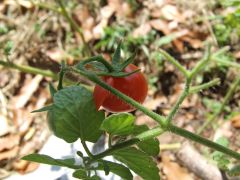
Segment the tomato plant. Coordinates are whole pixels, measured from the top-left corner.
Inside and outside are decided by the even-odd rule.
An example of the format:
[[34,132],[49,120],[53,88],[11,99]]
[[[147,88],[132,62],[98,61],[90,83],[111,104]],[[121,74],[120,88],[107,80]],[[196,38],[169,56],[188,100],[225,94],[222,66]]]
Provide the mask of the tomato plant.
[[[103,77],[103,79],[107,84],[111,86],[140,103],[144,103],[143,102],[147,96],[148,86],[147,82],[144,76],[140,71],[129,76],[121,77],[115,77],[107,76]],[[128,112],[134,110],[135,108],[126,103],[108,91],[104,89],[98,85],[96,85],[94,89],[94,91],[93,95],[96,107],[98,110],[101,106],[106,110],[107,110],[111,112]],[[132,64],[129,64],[124,70],[124,72],[128,73],[138,69],[138,67]]]
[[[104,171],[106,175],[113,173],[124,179],[130,180],[134,178],[132,171],[140,176],[144,179],[160,179],[159,170],[156,162],[152,157],[158,156],[160,151],[158,139],[156,137],[167,131],[202,144],[214,149],[219,152],[214,154],[215,159],[219,161],[221,167],[228,168],[229,161],[220,153],[224,153],[239,160],[240,160],[240,154],[225,147],[179,127],[175,126],[172,122],[180,106],[188,95],[195,93],[219,83],[219,79],[216,79],[204,84],[192,86],[191,81],[210,60],[210,48],[206,53],[205,57],[192,70],[188,70],[166,52],[159,50],[164,57],[172,63],[182,72],[186,79],[185,87],[174,106],[170,110],[168,116],[163,116],[149,110],[140,104],[146,99],[148,88],[146,79],[137,66],[132,64],[134,55],[125,60],[121,60],[120,53],[121,43],[113,55],[111,64],[101,56],[95,56],[84,60],[73,66],[68,66],[62,63],[57,89],[50,83],[50,90],[53,100],[51,104],[33,112],[48,111],[48,119],[49,125],[55,136],[64,140],[68,143],[73,143],[80,139],[85,154],[80,151],[76,153],[82,160],[82,164],[76,164],[74,158],[62,159],[55,159],[49,156],[41,154],[31,154],[24,157],[22,159],[35,162],[61,166],[70,168],[74,170],[73,177],[81,179],[101,180],[97,171]],[[78,83],[70,86],[63,86],[64,75],[67,71],[76,73],[85,77],[97,84],[93,92]],[[158,123],[156,127],[149,129],[147,125],[140,126],[135,124],[136,117],[132,114],[126,112],[134,110],[138,109]],[[96,143],[103,134],[108,134],[108,149],[102,152],[94,154],[88,148],[86,142]],[[111,112],[124,112],[122,113],[115,113],[106,117],[104,111],[98,111],[100,107]],[[105,156],[111,156],[123,164],[104,160]],[[231,174],[238,174],[238,167],[232,169]],[[240,78],[237,78],[235,85],[239,84]]]

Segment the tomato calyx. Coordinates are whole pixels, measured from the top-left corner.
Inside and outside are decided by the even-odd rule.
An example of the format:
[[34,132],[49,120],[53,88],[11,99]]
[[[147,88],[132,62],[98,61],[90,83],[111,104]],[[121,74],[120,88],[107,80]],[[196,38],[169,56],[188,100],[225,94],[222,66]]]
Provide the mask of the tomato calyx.
[[130,72],[125,72],[124,70],[128,65],[132,63],[136,54],[137,53],[135,53],[124,61],[121,61],[121,41],[113,55],[112,60],[112,64],[111,64],[105,59],[100,55],[92,57],[82,61],[75,66],[75,67],[80,69],[84,71],[89,71],[87,72],[93,73],[98,76],[102,76],[121,77],[126,77],[136,73],[140,71],[140,69],[137,69]]

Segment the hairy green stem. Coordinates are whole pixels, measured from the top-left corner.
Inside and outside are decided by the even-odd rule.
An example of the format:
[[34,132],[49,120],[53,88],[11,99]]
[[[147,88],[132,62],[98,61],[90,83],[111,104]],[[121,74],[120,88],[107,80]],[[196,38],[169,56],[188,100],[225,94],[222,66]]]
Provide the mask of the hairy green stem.
[[206,146],[208,147],[216,150],[232,157],[236,159],[240,160],[240,154],[234,151],[212,141],[202,137],[196,134],[192,133],[188,131],[173,125],[170,125],[169,130],[171,132],[175,134],[179,135],[188,139],[196,142]]
[[183,66],[175,59],[165,51],[161,49],[158,50],[166,59],[167,60],[177,67],[177,69],[181,71],[185,76],[186,77],[188,77],[189,72],[186,70],[184,66]]
[[160,135],[166,131],[160,127],[158,127],[144,132],[136,136],[136,137],[121,143],[119,143],[106,150],[103,152],[93,156],[89,163],[95,162],[95,161],[104,157],[112,155],[113,152],[117,151],[122,149],[133,145],[139,142],[150,139],[154,137],[156,137]]
[[167,121],[169,124],[177,112],[180,106],[186,97],[188,96],[191,82],[191,79],[189,78],[187,78],[185,85],[185,87],[182,93],[174,106],[171,110],[169,114],[166,119],[167,119]]
[[190,94],[196,93],[204,89],[206,89],[219,84],[220,83],[220,79],[218,78],[217,78],[213,79],[213,80],[203,84],[191,87],[189,91]]
[[81,142],[85,151],[90,158],[93,158],[94,156],[90,151],[87,146],[86,142],[82,140]]
[[84,66],[89,63],[92,62],[97,61],[101,63],[107,68],[109,72],[113,72],[114,70],[113,66],[109,63],[101,56],[95,56],[90,58],[89,58],[86,60],[81,61],[80,63],[80,67],[84,70]]
[[85,51],[86,49],[86,54],[87,56],[91,56],[91,49],[86,41],[84,37],[84,35],[82,31],[82,29],[80,29],[80,28],[72,18],[67,11],[65,7],[65,5],[63,1],[64,0],[57,0],[58,4],[59,4],[61,9],[61,13],[67,20],[71,26],[71,27],[77,31],[81,38],[84,46]]
[[191,78],[191,79],[196,76],[196,74],[200,72],[207,64],[211,59],[211,54],[210,49],[211,51],[210,45],[208,45],[207,50],[205,55],[196,65],[192,70],[190,74],[189,73],[189,78]]
[[236,68],[240,69],[240,64],[235,62],[228,61],[218,58],[214,57],[216,58],[213,58],[216,62],[228,67],[230,66]]
[[64,67],[65,69],[65,64],[64,60],[61,64],[61,69],[59,74],[59,78],[58,85],[57,89],[60,90],[63,88],[63,80],[65,72]]
[[18,70],[22,72],[33,74],[38,74],[42,75],[46,77],[49,77],[55,80],[59,79],[58,78],[57,74],[53,73],[52,71],[40,69],[37,68],[24,65],[19,65],[9,62],[11,63],[4,61],[0,60],[0,65],[10,68],[12,68]]
[[238,76],[232,84],[228,90],[227,93],[224,98],[222,103],[221,104],[220,108],[208,119],[207,120],[197,131],[197,134],[201,134],[204,129],[215,120],[218,115],[222,112],[225,106],[229,101],[231,97],[232,97],[234,92],[240,83],[240,76]]

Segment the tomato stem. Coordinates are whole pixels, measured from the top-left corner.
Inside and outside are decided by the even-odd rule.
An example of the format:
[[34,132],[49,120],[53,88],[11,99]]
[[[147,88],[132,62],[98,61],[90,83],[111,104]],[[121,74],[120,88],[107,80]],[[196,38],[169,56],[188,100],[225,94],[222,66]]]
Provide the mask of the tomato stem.
[[185,87],[182,93],[174,106],[171,110],[169,114],[166,119],[168,123],[170,123],[179,109],[180,106],[185,99],[189,94],[190,85],[191,83],[191,79],[189,78],[187,78],[185,85]]
[[216,78],[206,83],[200,85],[194,86],[191,87],[189,91],[189,95],[190,94],[196,93],[204,89],[206,89],[219,84],[220,83],[220,79],[218,78]]
[[61,65],[61,69],[59,74],[59,78],[58,85],[57,89],[60,90],[63,88],[63,80],[65,72],[65,67],[66,65],[64,61],[62,61]]
[[188,77],[189,75],[188,69],[187,71],[184,66],[181,65],[178,61],[165,51],[161,49],[158,50],[166,59],[167,60],[171,63],[176,66],[176,68],[183,73],[185,77]]
[[196,142],[218,151],[226,154],[238,160],[240,160],[240,155],[239,153],[232,150],[228,148],[214,142],[198,135],[193,133],[186,130],[173,125],[170,125],[169,130],[173,133],[181,136]]
[[190,78],[192,78],[196,76],[196,74],[200,72],[208,63],[211,59],[211,53],[210,49],[211,51],[211,46],[208,44],[206,52],[204,57],[198,62],[194,68],[193,68],[188,76]]
[[237,77],[229,88],[226,95],[225,96],[222,102],[220,107],[213,115],[208,118],[206,122],[204,122],[204,124],[197,130],[197,134],[201,134],[204,129],[215,120],[218,115],[222,112],[226,104],[228,103],[234,92],[240,83],[240,76],[238,77]]
[[94,156],[90,151],[87,146],[86,142],[82,140],[81,141],[81,142],[85,151],[90,158],[93,158]]

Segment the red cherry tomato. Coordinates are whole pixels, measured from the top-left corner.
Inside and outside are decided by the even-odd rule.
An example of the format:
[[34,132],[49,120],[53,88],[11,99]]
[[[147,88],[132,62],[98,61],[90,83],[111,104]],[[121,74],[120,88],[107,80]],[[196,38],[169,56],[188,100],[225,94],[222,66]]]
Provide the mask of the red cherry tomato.
[[[140,71],[129,76],[123,77],[113,77],[107,76],[103,77],[103,81],[104,81],[109,85],[123,93],[128,96],[132,98],[140,103],[144,103],[143,102],[147,96],[148,86],[147,82],[144,76]],[[96,85],[94,89],[94,91],[93,95],[95,103],[97,110],[102,106],[105,110],[107,110],[111,112],[126,112],[133,111],[135,108],[128,104],[123,101],[116,96],[111,93],[103,88],[97,85]],[[124,70],[124,72],[131,72],[139,68],[132,64],[129,64]]]

